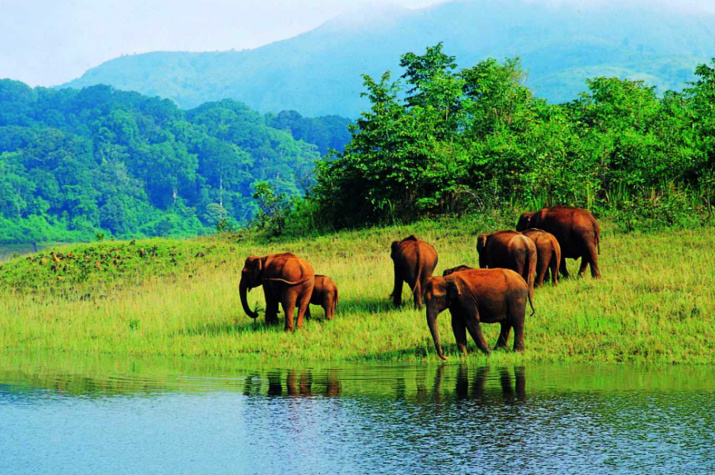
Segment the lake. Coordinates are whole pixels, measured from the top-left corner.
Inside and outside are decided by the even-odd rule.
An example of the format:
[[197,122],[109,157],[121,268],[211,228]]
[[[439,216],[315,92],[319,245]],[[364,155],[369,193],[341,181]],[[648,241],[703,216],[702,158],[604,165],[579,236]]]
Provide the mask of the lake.
[[178,474],[215,473],[277,474],[288,473],[590,473],[715,473],[715,371],[710,367],[661,367],[534,365],[514,367],[491,367],[479,362],[398,366],[346,365],[330,368],[243,367],[223,360],[135,360],[123,358],[75,359],[65,356],[4,356],[0,361],[0,474],[78,473],[107,474],[165,473]]

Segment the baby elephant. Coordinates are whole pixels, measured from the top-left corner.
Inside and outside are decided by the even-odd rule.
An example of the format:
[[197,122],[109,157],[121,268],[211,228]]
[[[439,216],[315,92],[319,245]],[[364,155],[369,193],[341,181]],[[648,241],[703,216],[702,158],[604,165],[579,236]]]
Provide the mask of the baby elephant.
[[[334,318],[336,307],[338,303],[338,289],[337,287],[330,277],[323,275],[315,275],[315,283],[309,304],[322,306],[325,312],[326,318],[331,321]],[[306,314],[306,318],[311,318],[309,307]]]

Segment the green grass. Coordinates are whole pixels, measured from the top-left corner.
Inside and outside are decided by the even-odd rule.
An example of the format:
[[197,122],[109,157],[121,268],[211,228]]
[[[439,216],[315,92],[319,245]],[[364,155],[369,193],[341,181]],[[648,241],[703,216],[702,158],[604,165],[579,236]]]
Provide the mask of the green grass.
[[[153,356],[206,356],[235,359],[249,363],[272,361],[291,363],[433,361],[437,359],[424,316],[409,303],[396,310],[389,301],[393,280],[389,243],[413,232],[435,245],[440,257],[437,273],[461,263],[476,265],[475,234],[489,229],[466,220],[445,220],[343,233],[315,238],[268,242],[251,235],[234,234],[190,240],[151,240],[74,245],[19,258],[0,264],[0,352],[66,352],[80,355]],[[615,362],[715,364],[715,334],[712,316],[715,309],[715,238],[710,228],[688,231],[618,234],[605,222],[600,263],[603,279],[572,279],[536,290],[536,315],[527,318],[524,354],[497,351],[488,359],[497,363],[516,364],[529,361],[570,362]],[[335,321],[325,322],[321,308],[312,309],[314,318],[294,334],[284,334],[282,325],[269,328],[243,314],[237,289],[244,257],[291,250],[311,261],[317,272],[330,275],[340,288],[340,302]],[[447,311],[438,319],[443,343],[452,361],[459,361]],[[489,344],[495,344],[499,325],[483,325]],[[263,309],[262,292],[258,288],[249,294],[249,303]],[[469,341],[470,359],[486,360]],[[578,269],[575,261],[569,261],[572,274]],[[409,302],[407,287],[403,299]]]

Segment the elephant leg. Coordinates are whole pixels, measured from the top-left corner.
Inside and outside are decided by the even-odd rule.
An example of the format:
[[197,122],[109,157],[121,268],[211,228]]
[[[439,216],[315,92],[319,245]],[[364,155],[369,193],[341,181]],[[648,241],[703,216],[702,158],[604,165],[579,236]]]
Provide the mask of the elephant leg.
[[589,263],[589,258],[586,254],[581,257],[580,269],[579,267],[578,277],[582,277],[585,273]]
[[501,329],[495,349],[506,348],[507,341],[511,330],[511,326],[509,322],[503,321],[501,324]]
[[304,315],[309,311],[310,298],[312,293],[312,287],[309,291],[305,290],[301,293],[296,292],[296,297],[298,302],[299,309],[297,319],[297,327],[298,329],[302,328],[304,319]]
[[416,281],[413,290],[413,297],[415,306],[420,310],[422,309],[422,285],[420,281]]
[[567,279],[570,277],[569,274],[566,262],[566,257],[562,256],[559,269],[562,276]]
[[555,285],[558,283],[558,268],[559,264],[555,256],[551,259],[550,266],[550,272],[551,276],[552,284]]
[[325,312],[326,319],[331,321],[334,317],[334,306],[333,302],[334,300],[329,297],[325,297],[324,301],[322,306]]
[[464,322],[462,316],[458,315],[452,315],[452,328],[457,344],[457,349],[461,352],[463,356],[467,357],[467,346],[466,327]]
[[539,267],[535,281],[535,287],[539,287],[542,286],[544,281],[546,277],[546,274],[548,270],[548,265],[542,265],[542,263],[539,263]]
[[524,351],[524,322],[522,317],[512,324],[514,331],[514,340],[513,351],[517,351],[521,352]]
[[306,319],[308,320],[312,318],[310,311],[310,304],[307,309],[306,307],[305,318]]
[[394,286],[393,291],[391,295],[392,299],[394,305],[399,307],[402,303],[402,298],[403,280],[398,271],[395,267],[394,276],[395,280],[394,281]]
[[266,324],[271,325],[278,323],[278,318],[279,302],[277,298],[271,293],[271,291],[264,286],[264,293],[266,301],[266,313],[265,317],[266,321]]
[[591,272],[592,278],[597,278],[602,277],[598,266],[598,257],[597,246],[592,243],[589,247],[589,261]]
[[469,316],[466,320],[466,325],[469,332],[472,337],[480,350],[488,356],[491,352],[483,335],[480,324],[478,320],[478,315],[474,316]]
[[[298,296],[297,292],[293,291],[290,289],[284,294],[282,304],[285,315],[285,332],[295,332],[294,321],[294,312],[296,305]],[[305,308],[300,315],[304,314]]]

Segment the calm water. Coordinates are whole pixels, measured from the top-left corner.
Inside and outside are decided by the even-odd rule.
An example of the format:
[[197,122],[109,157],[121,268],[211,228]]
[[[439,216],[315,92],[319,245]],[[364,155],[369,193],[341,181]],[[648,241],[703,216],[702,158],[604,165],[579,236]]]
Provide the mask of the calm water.
[[490,367],[474,365],[422,366],[351,366],[329,369],[236,368],[224,363],[101,361],[65,361],[49,358],[0,361],[0,474],[127,473],[254,473],[258,474],[309,473],[603,473],[626,472],[653,473],[715,473],[715,403],[713,399],[715,372],[712,368],[641,369],[625,367],[563,366]]

